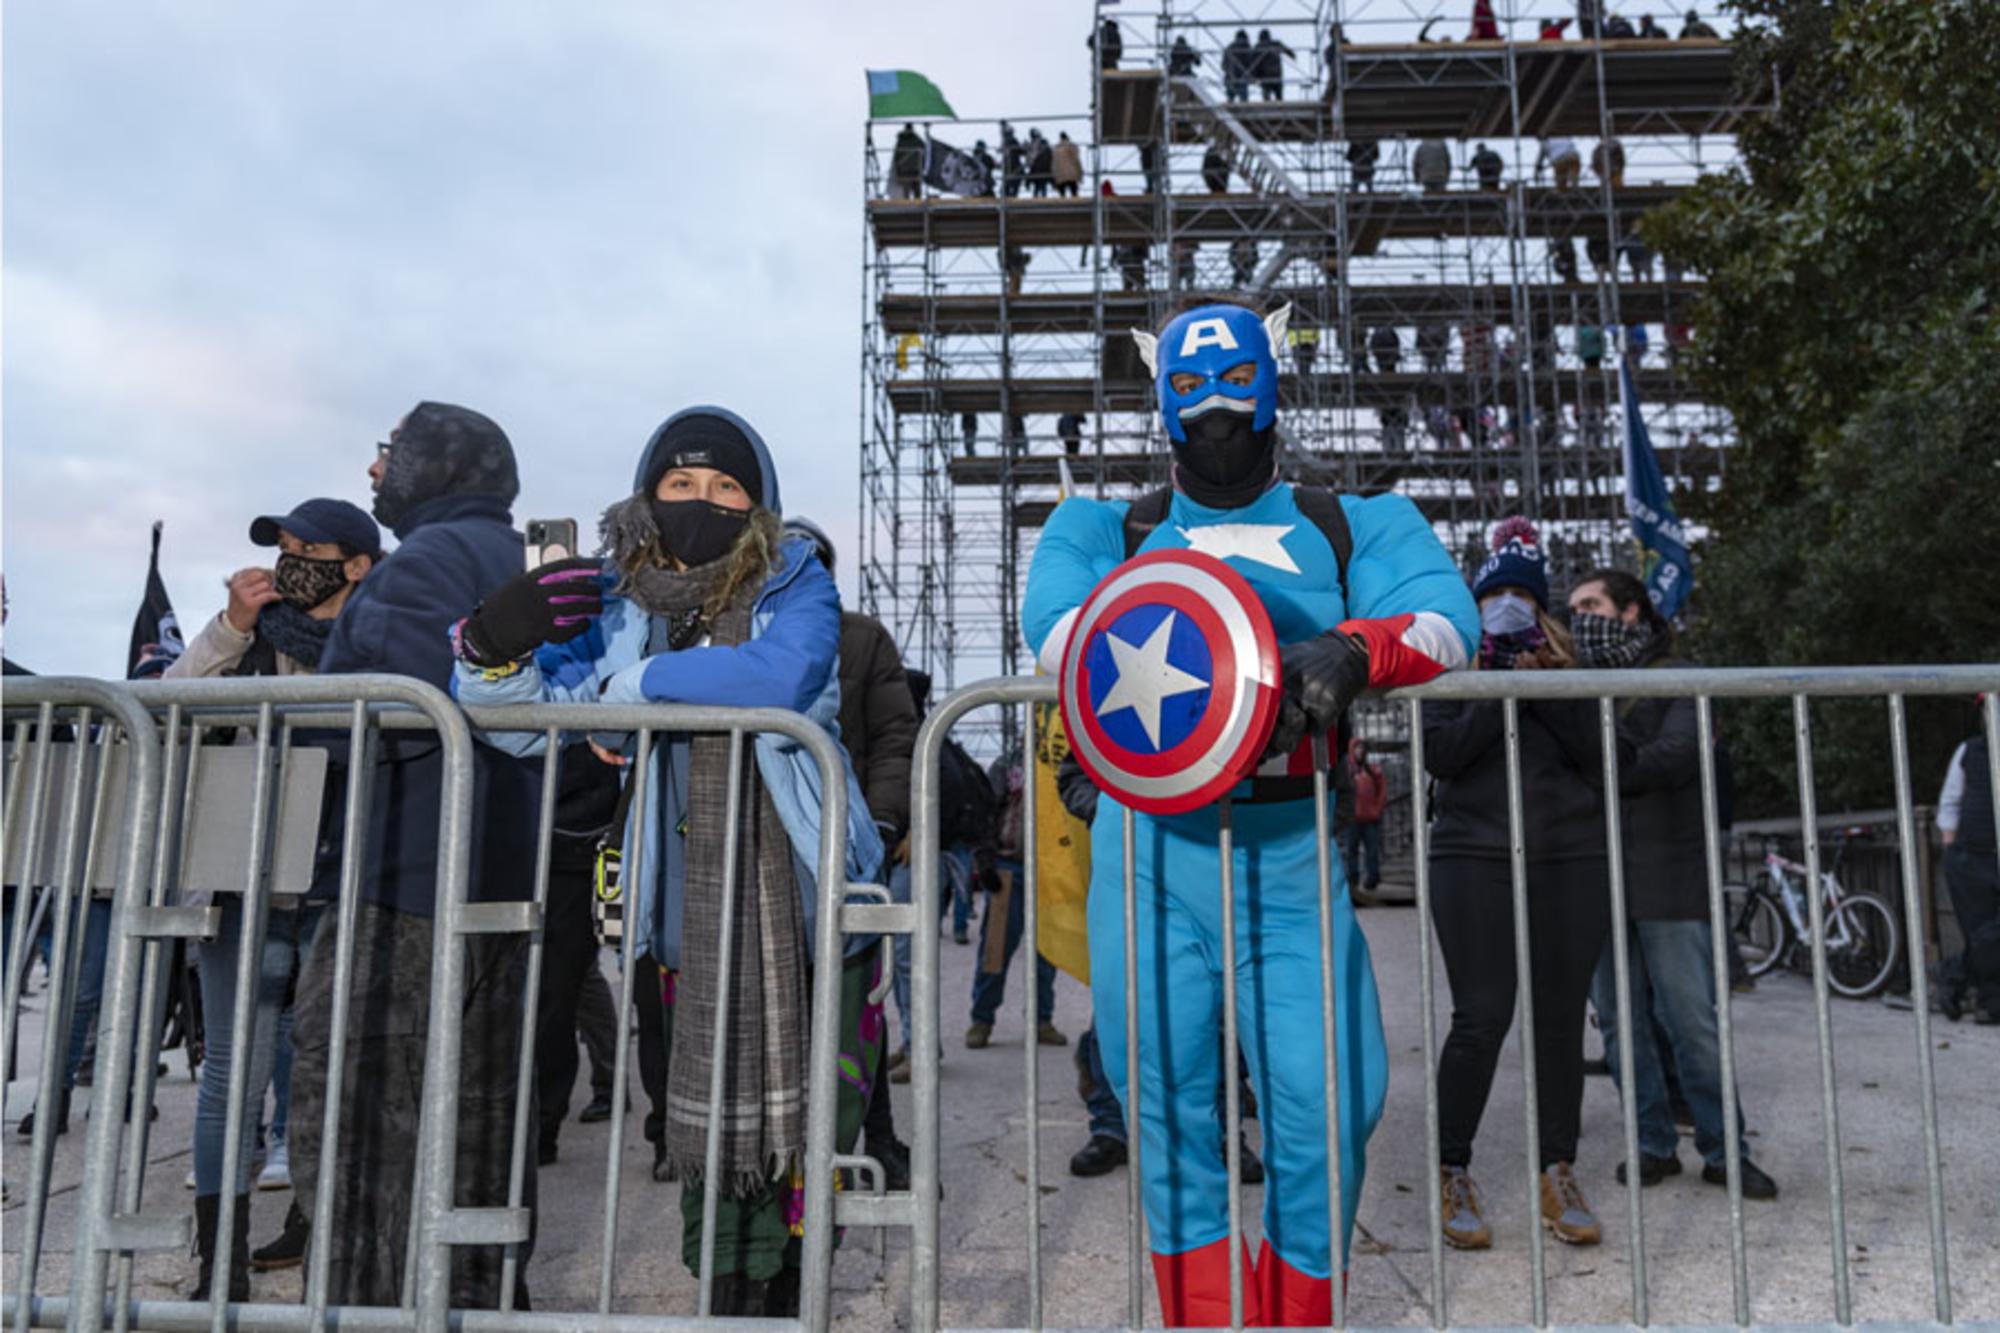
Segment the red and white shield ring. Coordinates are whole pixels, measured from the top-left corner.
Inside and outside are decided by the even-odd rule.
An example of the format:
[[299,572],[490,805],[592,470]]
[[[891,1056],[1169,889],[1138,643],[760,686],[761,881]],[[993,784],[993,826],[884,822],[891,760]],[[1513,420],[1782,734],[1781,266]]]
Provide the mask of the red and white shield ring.
[[1099,789],[1133,810],[1156,815],[1178,814],[1208,805],[1253,773],[1268,741],[1279,699],[1279,653],[1270,616],[1248,582],[1220,559],[1188,549],[1154,551],[1119,565],[1085,600],[1062,658],[1057,688],[1072,751]]

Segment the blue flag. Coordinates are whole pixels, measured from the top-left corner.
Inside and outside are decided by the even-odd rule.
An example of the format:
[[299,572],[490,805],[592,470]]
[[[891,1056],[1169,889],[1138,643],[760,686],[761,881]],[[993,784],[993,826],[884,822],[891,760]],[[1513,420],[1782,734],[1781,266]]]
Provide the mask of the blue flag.
[[1684,530],[1676,512],[1641,412],[1629,360],[1621,363],[1625,421],[1623,445],[1626,507],[1635,539],[1643,554],[1643,577],[1652,600],[1663,616],[1670,619],[1678,613],[1692,586],[1693,570]]

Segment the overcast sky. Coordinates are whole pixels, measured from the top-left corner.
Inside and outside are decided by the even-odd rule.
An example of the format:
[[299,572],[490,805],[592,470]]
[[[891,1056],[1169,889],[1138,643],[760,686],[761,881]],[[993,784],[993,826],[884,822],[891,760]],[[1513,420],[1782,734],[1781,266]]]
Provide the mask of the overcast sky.
[[817,517],[851,550],[856,521],[864,68],[913,68],[932,77],[966,118],[1087,110],[1086,0],[832,3],[500,3],[29,0],[5,5],[0,277],[7,656],[38,671],[120,676],[153,518],[167,520],[163,572],[184,625],[195,626],[221,608],[225,575],[264,556],[246,542],[249,519],[322,493],[366,504],[373,446],[418,399],[456,401],[491,414],[513,438],[525,487],[515,517],[594,516],[624,490],[639,447],[660,418],[689,403],[715,401],[742,411],[775,446],[790,510]]

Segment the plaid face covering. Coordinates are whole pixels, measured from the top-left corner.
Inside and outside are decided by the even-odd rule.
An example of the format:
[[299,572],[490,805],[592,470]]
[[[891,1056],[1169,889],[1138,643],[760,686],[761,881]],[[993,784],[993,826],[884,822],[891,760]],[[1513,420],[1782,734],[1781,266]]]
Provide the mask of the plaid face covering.
[[1644,660],[1654,636],[1651,626],[1644,622],[1629,624],[1620,619],[1579,612],[1572,617],[1571,634],[1580,665],[1589,668],[1624,668],[1633,666]]

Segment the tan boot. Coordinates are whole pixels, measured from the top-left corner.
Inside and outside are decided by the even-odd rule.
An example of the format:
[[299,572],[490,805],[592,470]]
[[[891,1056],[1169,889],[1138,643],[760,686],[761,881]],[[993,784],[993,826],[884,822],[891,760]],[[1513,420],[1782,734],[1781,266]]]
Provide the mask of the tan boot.
[[1569,1244],[1581,1246],[1597,1245],[1601,1240],[1601,1228],[1583,1195],[1569,1163],[1557,1162],[1541,1173],[1541,1210],[1543,1222],[1558,1239]]
[[1476,1186],[1465,1168],[1446,1165],[1441,1170],[1440,1186],[1442,1200],[1441,1223],[1443,1239],[1455,1248],[1471,1250],[1490,1248],[1492,1241],[1491,1232],[1483,1218]]

